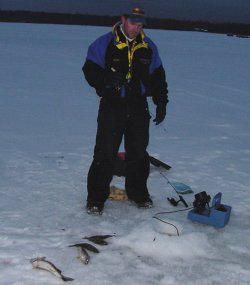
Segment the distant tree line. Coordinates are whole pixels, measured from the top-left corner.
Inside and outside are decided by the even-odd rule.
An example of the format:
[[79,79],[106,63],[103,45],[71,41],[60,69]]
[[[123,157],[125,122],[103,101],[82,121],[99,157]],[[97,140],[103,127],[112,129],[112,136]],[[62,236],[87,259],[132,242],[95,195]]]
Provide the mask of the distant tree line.
[[[44,23],[55,24],[78,25],[112,26],[115,22],[119,21],[120,17],[116,16],[85,15],[81,14],[74,14],[52,13],[41,12],[21,11],[8,11],[0,10],[0,22],[8,22],[31,23]],[[238,35],[243,37],[246,36],[246,37],[250,36],[250,24],[228,23],[215,23],[199,21],[186,21],[170,19],[151,18],[147,18],[147,28],[169,30],[200,31],[218,33],[224,33],[230,35]]]

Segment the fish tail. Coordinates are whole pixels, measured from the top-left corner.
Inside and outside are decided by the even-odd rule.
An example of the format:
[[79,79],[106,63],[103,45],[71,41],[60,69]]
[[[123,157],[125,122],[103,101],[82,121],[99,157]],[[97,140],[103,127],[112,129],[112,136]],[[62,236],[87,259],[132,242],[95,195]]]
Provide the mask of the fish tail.
[[66,282],[71,281],[73,281],[75,279],[68,277],[62,275],[62,280]]

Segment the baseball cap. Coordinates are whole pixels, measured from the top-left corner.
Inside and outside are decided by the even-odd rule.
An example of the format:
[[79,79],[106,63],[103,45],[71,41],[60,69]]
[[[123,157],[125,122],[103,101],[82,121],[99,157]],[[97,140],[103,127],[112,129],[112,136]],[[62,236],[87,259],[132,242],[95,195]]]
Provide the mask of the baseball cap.
[[131,12],[124,15],[134,23],[139,23],[146,24],[145,14],[143,10],[141,8],[137,7],[133,8]]

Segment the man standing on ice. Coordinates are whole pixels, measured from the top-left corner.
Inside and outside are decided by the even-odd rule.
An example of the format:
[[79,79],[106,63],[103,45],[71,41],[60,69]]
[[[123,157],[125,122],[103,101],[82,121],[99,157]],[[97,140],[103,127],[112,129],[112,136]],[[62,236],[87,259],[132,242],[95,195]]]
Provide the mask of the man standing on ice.
[[149,142],[149,128],[150,116],[148,108],[147,97],[151,96],[156,107],[156,116],[154,120],[157,125],[164,120],[166,113],[166,106],[168,102],[168,92],[164,69],[155,44],[143,33],[143,26],[145,22],[144,12],[139,8],[135,8],[130,12],[123,15],[120,22],[113,27],[112,31],[100,37],[89,46],[86,60],[83,67],[83,72],[88,83],[95,88],[97,95],[101,97],[98,116],[98,123],[94,156],[88,175],[87,187],[88,191],[87,204],[87,213],[92,214],[102,214],[105,202],[109,195],[110,185],[113,175],[114,165],[123,136],[126,155],[125,159],[126,163],[125,188],[129,199],[134,201],[139,208],[150,208],[153,204],[147,188],[147,181],[149,174],[149,156],[146,150]]

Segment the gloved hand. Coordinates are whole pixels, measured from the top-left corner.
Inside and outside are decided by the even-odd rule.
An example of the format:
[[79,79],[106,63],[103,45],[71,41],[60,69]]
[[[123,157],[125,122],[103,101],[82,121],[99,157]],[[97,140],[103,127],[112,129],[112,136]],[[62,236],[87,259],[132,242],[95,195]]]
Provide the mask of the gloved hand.
[[110,89],[112,92],[112,88],[115,91],[119,91],[124,83],[125,81],[125,79],[122,73],[118,72],[113,72],[111,71],[107,73],[104,79],[105,88]]
[[103,98],[113,98],[117,97],[119,91],[122,87],[125,81],[124,76],[119,72],[113,72],[112,70],[108,71],[110,72],[106,71],[102,84],[100,84],[97,88],[96,86],[96,91],[97,95]]
[[159,103],[156,108],[156,116],[154,120],[153,120],[156,124],[157,125],[161,123],[164,119],[166,115],[166,104],[160,103]]

